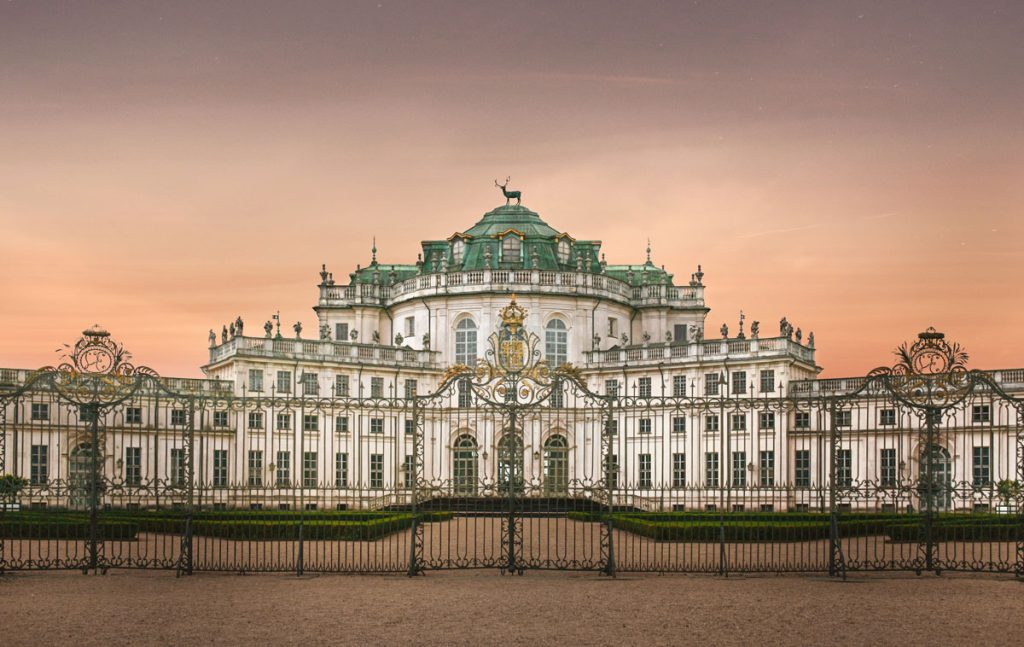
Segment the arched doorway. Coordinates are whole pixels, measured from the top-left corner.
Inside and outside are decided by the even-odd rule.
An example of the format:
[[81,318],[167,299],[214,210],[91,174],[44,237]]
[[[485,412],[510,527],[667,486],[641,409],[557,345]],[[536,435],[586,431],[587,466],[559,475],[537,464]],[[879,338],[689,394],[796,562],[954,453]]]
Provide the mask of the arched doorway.
[[90,491],[93,468],[92,446],[90,442],[83,442],[74,447],[69,454],[68,481],[69,508],[88,508],[90,501]]
[[941,445],[930,444],[921,455],[919,492],[923,509],[931,498],[932,509],[937,511],[946,510],[951,507],[953,486],[952,461],[949,451]]
[[466,433],[458,437],[453,447],[453,478],[454,494],[461,496],[476,496],[478,489],[478,447],[475,439]]
[[568,493],[568,444],[566,438],[559,433],[548,438],[544,444],[544,490],[546,494],[563,495]]
[[498,493],[505,494],[522,492],[523,486],[523,450],[521,437],[516,431],[507,430],[497,444],[497,477]]

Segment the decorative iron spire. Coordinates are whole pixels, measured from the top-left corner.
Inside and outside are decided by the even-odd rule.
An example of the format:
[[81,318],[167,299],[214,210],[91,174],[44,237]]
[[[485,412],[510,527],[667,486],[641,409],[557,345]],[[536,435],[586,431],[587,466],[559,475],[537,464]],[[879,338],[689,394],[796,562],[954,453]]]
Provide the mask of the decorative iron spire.
[[646,265],[652,265],[651,252],[651,243],[649,238],[647,239],[646,256]]
[[372,252],[371,265],[376,265],[377,263],[376,254],[377,256],[377,249],[374,235],[373,242],[371,252]]

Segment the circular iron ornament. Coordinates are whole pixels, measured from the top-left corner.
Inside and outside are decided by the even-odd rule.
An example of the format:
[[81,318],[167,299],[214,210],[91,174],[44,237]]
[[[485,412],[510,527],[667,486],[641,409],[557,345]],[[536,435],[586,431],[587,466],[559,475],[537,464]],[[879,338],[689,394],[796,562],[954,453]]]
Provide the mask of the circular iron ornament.
[[904,343],[894,351],[898,361],[891,367],[879,367],[869,372],[867,377],[881,379],[884,385],[896,395],[913,405],[927,407],[942,407],[965,397],[971,388],[970,374],[967,370],[968,353],[958,343],[946,341],[944,334],[931,327],[922,332],[913,344]]

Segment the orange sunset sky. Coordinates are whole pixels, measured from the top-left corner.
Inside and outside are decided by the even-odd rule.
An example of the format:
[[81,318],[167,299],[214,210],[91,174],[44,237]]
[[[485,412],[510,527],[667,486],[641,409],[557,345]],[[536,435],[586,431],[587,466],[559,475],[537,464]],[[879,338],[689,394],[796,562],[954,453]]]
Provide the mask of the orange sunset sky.
[[137,361],[168,375],[198,376],[206,357],[207,331],[241,314],[253,332],[278,309],[287,328],[298,319],[314,335],[317,273],[323,261],[342,280],[357,263],[368,264],[374,235],[382,262],[413,262],[423,238],[445,238],[503,202],[492,180],[504,176],[551,225],[579,237],[601,239],[610,263],[642,262],[648,237],[654,257],[684,284],[700,262],[706,274],[709,337],[726,321],[734,331],[740,309],[774,335],[781,315],[815,335],[824,376],[859,374],[891,360],[891,349],[931,324],[964,344],[978,368],[1024,367],[1022,218],[1024,161],[1024,3],[1018,2],[330,2],[14,2],[0,4],[0,366],[32,368],[55,362],[55,349],[98,321],[128,346]]

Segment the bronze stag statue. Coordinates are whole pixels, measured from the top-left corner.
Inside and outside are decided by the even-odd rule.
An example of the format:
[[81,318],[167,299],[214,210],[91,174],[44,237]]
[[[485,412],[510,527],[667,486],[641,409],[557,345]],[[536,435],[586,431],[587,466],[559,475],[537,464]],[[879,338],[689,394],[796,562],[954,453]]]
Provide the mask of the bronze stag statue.
[[519,206],[521,202],[521,191],[508,191],[506,188],[510,180],[510,176],[506,178],[505,184],[499,184],[496,178],[495,181],[495,186],[501,189],[503,194],[506,199],[506,206],[508,206],[511,199],[517,199],[517,206]]

